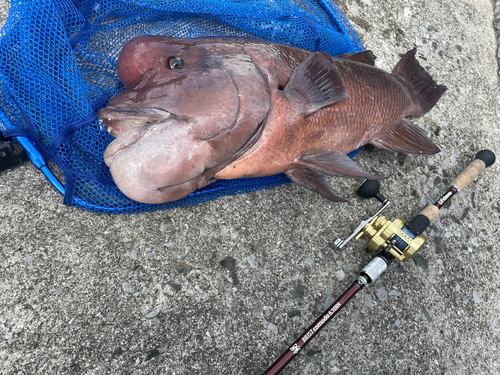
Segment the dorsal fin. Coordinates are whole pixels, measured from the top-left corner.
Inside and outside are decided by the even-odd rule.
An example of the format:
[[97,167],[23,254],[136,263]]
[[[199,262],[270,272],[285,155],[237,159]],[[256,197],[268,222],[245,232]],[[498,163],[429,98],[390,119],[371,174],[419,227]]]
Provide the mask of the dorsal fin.
[[375,65],[375,61],[376,57],[373,53],[372,51],[368,50],[356,53],[346,53],[338,56],[338,57],[367,64],[373,66]]
[[298,92],[301,97],[297,99],[303,104],[303,110],[305,117],[324,107],[344,100],[349,97],[342,77],[338,70],[332,57],[327,52],[316,52],[303,61],[293,72],[283,92],[296,97]]

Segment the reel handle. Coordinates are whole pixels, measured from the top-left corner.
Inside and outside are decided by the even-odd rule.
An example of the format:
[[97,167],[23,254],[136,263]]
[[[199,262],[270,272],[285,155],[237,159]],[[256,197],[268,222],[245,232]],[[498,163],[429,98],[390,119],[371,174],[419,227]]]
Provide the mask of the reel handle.
[[383,196],[379,191],[380,187],[379,180],[364,179],[361,184],[357,190],[357,194],[361,197],[366,199],[375,198],[384,204],[389,200]]
[[416,235],[422,233],[439,214],[439,211],[442,206],[457,193],[466,187],[486,168],[495,163],[495,154],[489,150],[482,150],[476,154],[475,158],[455,180],[451,184],[449,189],[433,204],[429,205],[420,212],[408,225]]

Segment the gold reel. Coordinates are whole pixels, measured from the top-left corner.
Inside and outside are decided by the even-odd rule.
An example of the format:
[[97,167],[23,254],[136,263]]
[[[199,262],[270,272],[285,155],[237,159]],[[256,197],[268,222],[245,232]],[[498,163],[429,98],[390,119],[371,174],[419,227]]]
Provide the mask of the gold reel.
[[376,216],[367,224],[363,227],[356,237],[358,239],[364,235],[368,238],[367,248],[373,252],[390,247],[389,253],[400,261],[406,262],[412,258],[423,246],[427,239],[425,235],[415,235],[406,228],[406,220],[399,218],[391,222],[384,216]]

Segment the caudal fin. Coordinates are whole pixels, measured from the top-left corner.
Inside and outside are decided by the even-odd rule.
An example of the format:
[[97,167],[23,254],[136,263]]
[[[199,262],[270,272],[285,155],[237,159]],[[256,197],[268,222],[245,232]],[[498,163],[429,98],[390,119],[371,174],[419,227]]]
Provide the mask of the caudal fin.
[[405,54],[393,70],[392,74],[399,76],[404,79],[408,86],[413,92],[420,110],[413,114],[415,116],[420,116],[428,112],[437,102],[443,93],[447,90],[446,86],[437,84],[419,63],[415,58],[416,52],[416,47]]

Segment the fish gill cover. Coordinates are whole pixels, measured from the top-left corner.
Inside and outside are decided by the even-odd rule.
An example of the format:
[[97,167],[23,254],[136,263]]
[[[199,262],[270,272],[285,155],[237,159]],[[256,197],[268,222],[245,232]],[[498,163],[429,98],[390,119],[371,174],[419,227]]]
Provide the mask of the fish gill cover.
[[60,170],[64,177],[65,192],[64,204],[104,213],[133,213],[198,204],[228,194],[245,193],[290,182],[284,175],[232,180],[219,180],[177,201],[156,205],[139,203],[125,197],[117,188],[101,155],[113,138],[100,124],[95,112],[124,88],[117,75],[117,58],[122,47],[128,40],[141,35],[165,35],[178,37],[233,36],[265,39],[313,51],[320,50],[335,55],[363,50],[362,43],[347,19],[333,2],[325,0],[190,0],[138,0],[134,1],[100,0],[43,0],[35,2],[12,0],[8,20],[0,32],[0,129],[6,137],[21,136],[29,138]]

